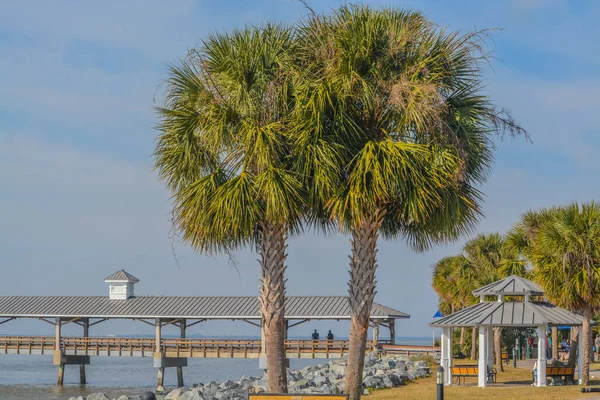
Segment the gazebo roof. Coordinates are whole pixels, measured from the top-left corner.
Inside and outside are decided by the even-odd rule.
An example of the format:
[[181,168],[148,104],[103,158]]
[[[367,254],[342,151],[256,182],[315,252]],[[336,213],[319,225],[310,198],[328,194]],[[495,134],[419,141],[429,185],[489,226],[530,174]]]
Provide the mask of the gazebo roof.
[[496,296],[500,295],[507,296],[526,296],[524,295],[540,296],[544,293],[542,288],[535,283],[524,278],[514,275],[487,285],[472,292],[474,296],[480,296],[484,295],[489,296]]
[[542,325],[553,326],[563,325],[574,326],[580,326],[583,322],[583,317],[579,315],[546,302],[509,302],[489,301],[487,302],[482,302],[454,313],[430,324],[430,326],[439,328],[446,327],[477,327],[481,326],[526,327],[533,327]]

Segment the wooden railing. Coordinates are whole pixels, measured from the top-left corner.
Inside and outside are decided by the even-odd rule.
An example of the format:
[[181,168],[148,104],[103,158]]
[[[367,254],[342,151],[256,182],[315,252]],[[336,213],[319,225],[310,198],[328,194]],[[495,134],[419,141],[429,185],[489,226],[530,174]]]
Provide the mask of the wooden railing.
[[434,355],[440,353],[441,351],[440,347],[422,346],[399,345],[384,344],[380,346],[381,351],[385,354],[393,354],[410,356],[413,355],[429,354]]
[[93,355],[99,355],[105,353],[108,355],[123,356],[132,356],[136,355],[143,356],[152,356],[155,349],[155,339],[151,338],[127,338],[105,337],[90,337],[86,338],[78,337],[63,337],[61,340],[61,350],[68,351],[74,354]]
[[[178,338],[163,338],[161,342],[160,351],[169,357],[257,358],[261,351],[261,340]],[[155,350],[155,339],[151,338],[90,337],[61,337],[60,349],[70,354],[124,356],[152,356]],[[285,340],[286,355],[291,358],[322,358],[339,357],[347,353],[349,349],[349,340]],[[0,352],[6,354],[10,353],[23,354],[52,354],[55,348],[56,338],[49,336],[26,337],[22,336],[14,337],[0,336]]]
[[211,339],[181,339],[163,338],[161,342],[161,351],[166,355],[170,357],[201,357],[205,358],[209,357],[224,358],[249,358],[250,354],[256,356],[260,353],[261,345],[260,340]]
[[10,337],[0,336],[0,350],[7,354],[10,350],[19,354],[30,354],[35,351],[41,354],[51,354],[55,347],[55,337]]

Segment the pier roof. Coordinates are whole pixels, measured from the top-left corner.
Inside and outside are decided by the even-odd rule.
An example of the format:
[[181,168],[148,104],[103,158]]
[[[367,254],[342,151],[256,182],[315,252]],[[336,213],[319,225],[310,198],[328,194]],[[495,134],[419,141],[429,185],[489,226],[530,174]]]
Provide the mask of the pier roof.
[[[0,296],[0,317],[31,317],[35,318],[50,317],[79,318],[175,318],[198,319],[237,319],[260,320],[260,305],[257,296],[231,297],[208,296],[194,297],[152,296],[138,296],[123,300],[111,300],[105,296]],[[288,296],[285,306],[287,319],[331,319],[335,320],[350,319],[351,315],[349,300],[347,296]],[[370,319],[386,320],[410,318],[409,314],[378,304],[374,302]]]

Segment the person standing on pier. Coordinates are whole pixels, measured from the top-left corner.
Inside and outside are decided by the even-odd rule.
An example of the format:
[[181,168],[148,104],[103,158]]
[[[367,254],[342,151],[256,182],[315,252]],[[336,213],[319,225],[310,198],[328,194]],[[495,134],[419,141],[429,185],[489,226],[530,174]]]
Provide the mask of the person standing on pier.
[[312,335],[312,339],[315,340],[319,340],[320,337],[319,334],[316,329],[315,329]]

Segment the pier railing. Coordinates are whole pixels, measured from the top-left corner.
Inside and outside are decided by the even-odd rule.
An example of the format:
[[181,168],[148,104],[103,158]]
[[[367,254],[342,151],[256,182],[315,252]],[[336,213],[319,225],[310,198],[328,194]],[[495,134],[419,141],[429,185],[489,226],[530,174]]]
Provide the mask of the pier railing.
[[[162,338],[160,350],[166,357],[219,358],[258,358],[261,352],[261,340],[182,338]],[[60,343],[61,350],[67,354],[79,355],[152,357],[156,349],[154,338],[89,337],[62,337]],[[347,354],[349,350],[349,340],[285,340],[286,357],[290,358],[336,358]],[[51,354],[55,350],[56,338],[52,336],[0,336],[0,354]],[[380,350],[387,354],[402,354],[407,356],[421,354],[435,354],[439,352],[439,347],[398,345],[380,343]]]
[[[258,358],[261,352],[261,340],[221,339],[176,338],[162,338],[160,350],[166,357],[232,358]],[[113,356],[132,356],[151,357],[155,351],[155,338],[93,337],[61,337],[60,344],[60,349],[67,354],[80,355]],[[348,353],[349,348],[349,340],[285,340],[286,354],[288,358],[336,358]],[[0,354],[52,354],[56,345],[56,338],[52,336],[0,336]]]

